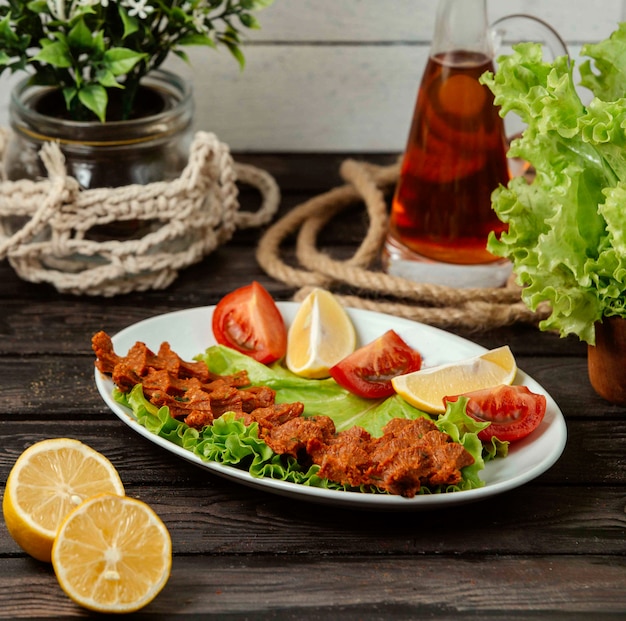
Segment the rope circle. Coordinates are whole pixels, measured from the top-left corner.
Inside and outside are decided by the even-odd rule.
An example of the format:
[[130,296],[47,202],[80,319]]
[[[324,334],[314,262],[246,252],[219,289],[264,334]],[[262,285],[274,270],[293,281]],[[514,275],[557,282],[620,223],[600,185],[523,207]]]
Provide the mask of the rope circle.
[[[296,301],[302,300],[314,286],[333,290],[345,305],[403,317],[444,328],[459,328],[476,331],[505,326],[518,322],[536,324],[549,315],[549,309],[544,305],[534,313],[521,301],[521,289],[510,280],[505,287],[460,289],[445,286],[414,282],[404,278],[387,274],[371,266],[379,256],[386,236],[388,219],[385,192],[396,184],[399,174],[399,163],[389,166],[379,166],[353,160],[345,160],[339,170],[345,183],[311,199],[296,207],[267,229],[260,241],[257,250],[257,261],[268,274],[285,283],[299,288],[294,297]],[[369,226],[365,237],[353,256],[344,261],[337,260],[318,249],[317,238],[324,227],[346,208],[357,203],[363,203],[367,211]],[[281,254],[281,247],[285,239],[297,233],[296,250],[297,265],[289,265]],[[345,286],[358,289],[359,295],[343,295],[340,290]]]

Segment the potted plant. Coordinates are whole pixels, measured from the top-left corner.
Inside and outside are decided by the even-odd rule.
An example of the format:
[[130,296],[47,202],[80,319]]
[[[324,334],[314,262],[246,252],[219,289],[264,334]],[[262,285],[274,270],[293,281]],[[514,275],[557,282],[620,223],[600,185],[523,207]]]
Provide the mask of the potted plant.
[[187,60],[186,46],[226,47],[243,67],[244,59],[240,46],[240,30],[259,27],[254,11],[271,5],[274,0],[33,0],[29,2],[9,0],[0,6],[0,73],[24,71],[27,75],[12,92],[10,111],[11,125],[16,136],[5,158],[6,174],[9,179],[38,176],[44,172],[36,156],[43,143],[52,139],[60,142],[70,170],[85,188],[142,183],[176,175],[184,163],[192,114],[191,87],[176,76],[159,69],[171,53]]
[[588,57],[580,66],[579,86],[590,91],[589,103],[584,104],[574,77],[575,62],[562,56],[551,63],[544,62],[540,45],[525,43],[514,46],[512,54],[499,59],[497,72],[484,75],[482,79],[492,90],[502,115],[517,113],[526,125],[523,135],[512,143],[508,156],[521,158],[531,164],[537,173],[531,184],[521,177],[496,190],[492,198],[492,205],[501,220],[508,224],[508,231],[498,239],[492,235],[488,248],[496,255],[511,258],[519,282],[523,287],[522,298],[533,311],[542,301],[551,304],[551,315],[539,325],[543,330],[558,330],[561,335],[574,334],[588,344],[590,382],[600,395],[615,403],[626,404],[626,185],[626,76],[622,59],[626,57],[626,24],[622,24],[607,40],[583,47],[582,55]]
[[[125,120],[142,112],[136,108],[142,78],[159,68],[171,52],[187,60],[183,47],[197,45],[214,48],[219,44],[226,46],[243,67],[244,58],[240,48],[239,27],[258,28],[259,24],[252,12],[272,4],[273,0],[36,0],[29,2],[9,1],[0,6],[0,72],[24,70],[31,72],[30,83],[53,87],[62,93],[68,117],[75,121],[98,120]],[[112,110],[107,110],[113,93],[121,104]]]
[[180,268],[198,260],[232,235],[237,207],[234,164],[226,146],[207,131],[191,134],[193,109],[191,85],[161,67],[171,53],[187,60],[186,46],[226,47],[243,68],[240,32],[259,27],[254,12],[273,4],[271,0],[9,0],[0,4],[0,73],[23,71],[26,75],[12,91],[9,111],[11,130],[8,140],[0,140],[3,181],[0,185],[0,259],[6,256],[19,275],[33,282],[49,282],[62,291],[103,295],[168,286]]

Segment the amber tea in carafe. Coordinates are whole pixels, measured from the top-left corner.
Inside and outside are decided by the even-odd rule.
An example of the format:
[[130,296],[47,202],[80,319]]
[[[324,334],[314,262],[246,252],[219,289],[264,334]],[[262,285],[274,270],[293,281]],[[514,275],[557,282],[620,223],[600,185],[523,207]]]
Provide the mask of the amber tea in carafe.
[[390,234],[407,248],[425,258],[449,263],[472,264],[488,263],[497,260],[485,248],[489,231],[501,232],[505,225],[500,222],[491,208],[491,193],[500,184],[506,184],[509,178],[503,126],[489,90],[477,80],[487,70],[493,70],[491,59],[482,53],[461,50],[438,54],[430,58],[425,70],[417,101],[401,173],[392,208]]
[[389,228],[383,259],[389,272],[418,280],[456,286],[489,286],[503,284],[510,272],[510,264],[492,255],[485,248],[490,231],[501,232],[506,228],[491,209],[491,193],[501,184],[506,184],[509,179],[503,123],[488,88],[480,84],[479,78],[487,70],[494,70],[492,45],[487,21],[485,0],[440,0],[431,52],[420,85],[399,179],[392,205]]

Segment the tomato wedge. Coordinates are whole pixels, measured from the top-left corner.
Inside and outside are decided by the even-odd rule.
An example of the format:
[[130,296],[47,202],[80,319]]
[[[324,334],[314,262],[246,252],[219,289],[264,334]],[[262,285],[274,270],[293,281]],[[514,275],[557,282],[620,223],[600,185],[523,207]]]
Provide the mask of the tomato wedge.
[[255,281],[250,284],[233,291],[222,298],[215,307],[212,322],[213,333],[217,342],[250,356],[261,363],[269,364],[285,356],[287,344],[287,333],[284,321],[278,307],[269,293],[262,285]]
[[337,383],[356,395],[367,398],[381,398],[390,396],[395,393],[390,379],[399,375],[419,370],[422,362],[421,355],[405,343],[395,331],[389,330],[379,338],[358,349],[328,370]]
[[[502,441],[512,442],[524,438],[537,428],[543,419],[546,409],[546,399],[544,395],[533,393],[525,386],[514,386],[503,385],[490,389],[485,389],[464,394],[469,400],[466,406],[466,411],[468,415],[478,421],[492,423],[477,434],[481,441],[489,441],[493,436]],[[444,403],[457,401],[458,396],[444,397]]]

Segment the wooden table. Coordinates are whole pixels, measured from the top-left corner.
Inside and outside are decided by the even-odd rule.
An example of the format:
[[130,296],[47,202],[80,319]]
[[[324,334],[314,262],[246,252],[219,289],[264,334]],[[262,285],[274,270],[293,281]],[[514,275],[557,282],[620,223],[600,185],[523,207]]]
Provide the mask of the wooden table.
[[[129,494],[152,504],[172,534],[174,557],[171,579],[157,599],[140,613],[141,618],[290,619],[573,619],[590,617],[623,619],[626,612],[626,409],[605,403],[592,390],[587,379],[585,346],[572,338],[565,339],[520,325],[470,336],[486,348],[509,343],[521,368],[545,387],[562,409],[568,425],[568,442],[562,458],[548,472],[524,486],[477,503],[424,512],[382,513],[335,508],[284,498],[225,481],[169,454],[137,435],[107,409],[95,388],[90,336],[101,328],[112,334],[137,321],[163,312],[216,303],[226,292],[257,279],[278,299],[289,299],[294,290],[265,276],[253,257],[258,231],[237,233],[232,241],[198,264],[184,271],[170,289],[105,299],[61,295],[49,287],[20,281],[6,261],[0,264],[1,475],[3,482],[18,455],[34,441],[57,436],[74,436],[107,455],[118,468]],[[89,616],[62,594],[51,568],[22,554],[3,526],[0,530],[0,619],[77,617]],[[275,175],[284,193],[283,211],[339,182],[337,171],[341,155],[329,156],[250,156],[240,159],[258,164]],[[328,242],[346,255],[363,233],[355,225],[328,233]]]

